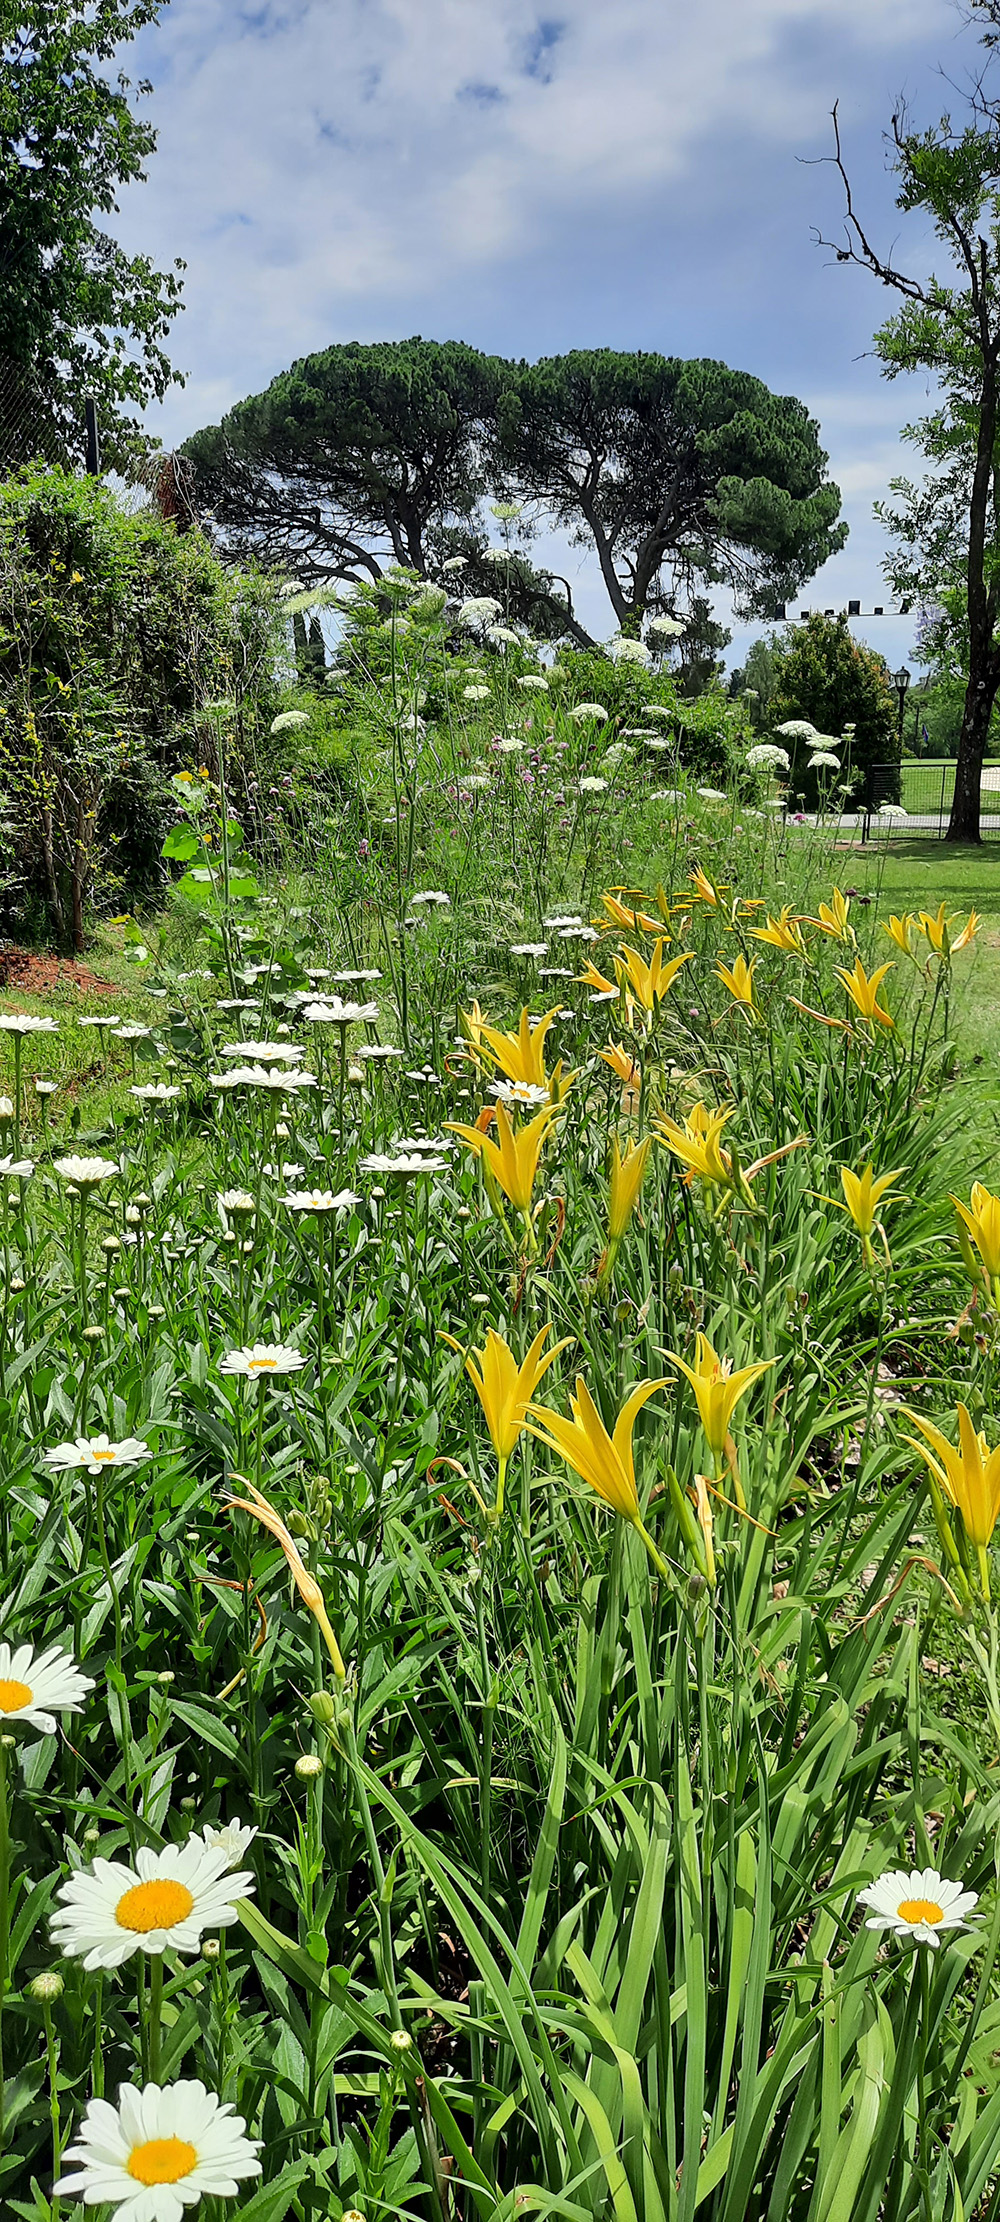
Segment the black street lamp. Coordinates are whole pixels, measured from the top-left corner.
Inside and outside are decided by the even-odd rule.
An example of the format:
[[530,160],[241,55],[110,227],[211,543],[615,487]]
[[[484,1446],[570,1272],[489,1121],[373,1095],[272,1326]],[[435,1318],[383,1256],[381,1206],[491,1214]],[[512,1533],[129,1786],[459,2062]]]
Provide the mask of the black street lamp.
[[900,757],[903,749],[905,703],[912,676],[906,667],[901,667],[893,676],[892,682],[896,691],[898,700],[898,733]]

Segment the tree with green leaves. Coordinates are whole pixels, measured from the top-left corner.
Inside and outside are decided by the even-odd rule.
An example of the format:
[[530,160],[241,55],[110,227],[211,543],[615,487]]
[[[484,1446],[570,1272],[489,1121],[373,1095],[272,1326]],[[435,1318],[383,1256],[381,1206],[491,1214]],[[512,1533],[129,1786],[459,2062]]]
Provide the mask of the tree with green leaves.
[[96,397],[108,462],[122,465],[141,442],[137,420],[126,413],[162,396],[174,374],[162,346],[179,305],[181,262],[169,274],[156,271],[146,256],[129,256],[100,221],[116,212],[118,190],[142,178],[157,135],[133,112],[132,97],[152,88],[109,73],[119,49],[159,17],[164,0],[8,0],[0,34],[0,461],[11,467],[41,448],[53,461],[79,462],[84,450],[83,397]]
[[459,342],[431,343],[417,338],[406,342],[338,345],[297,361],[265,390],[233,407],[221,424],[195,434],[183,449],[195,470],[197,497],[222,529],[228,551],[298,573],[306,585],[363,578],[377,581],[391,564],[428,574],[433,536],[474,521],[486,488],[482,453],[504,365]]
[[948,840],[979,841],[981,773],[1000,682],[1000,108],[981,79],[970,88],[970,114],[959,128],[946,115],[934,126],[918,131],[902,110],[893,118],[891,139],[901,212],[928,219],[951,267],[946,276],[914,277],[903,272],[873,242],[856,212],[834,110],[835,154],[846,200],[845,240],[834,246],[839,260],[863,267],[899,296],[901,305],[874,336],[886,376],[930,372],[937,384],[938,398],[930,413],[903,429],[929,466],[920,484],[901,477],[892,483],[893,501],[877,511],[895,539],[886,568],[895,592],[937,604],[942,644],[960,655],[967,675]]
[[[254,556],[314,583],[382,576],[387,564],[405,565],[426,577],[461,559],[461,590],[499,595],[508,619],[528,624],[537,635],[595,645],[575,611],[569,582],[531,562],[529,542],[544,524],[556,524],[596,549],[616,623],[628,632],[697,584],[729,584],[743,609],[771,609],[795,591],[846,537],[815,425],[800,402],[775,397],[758,381],[716,365],[602,351],[518,365],[461,344],[412,341],[335,347],[307,357],[185,444],[202,506],[211,511],[235,557]],[[514,497],[520,541],[492,545],[483,506],[488,492]]]
[[[839,749],[844,777],[853,781],[855,803],[862,801],[865,776],[871,764],[899,764],[895,699],[888,667],[880,653],[853,638],[845,613],[832,618],[814,610],[806,621],[773,638],[771,724],[778,731],[784,723],[803,721],[814,727],[826,743],[847,742]],[[819,744],[807,736],[781,735],[791,757],[790,792],[811,806],[816,797],[817,780],[809,770],[809,757]],[[882,784],[879,801],[899,801],[899,771]]]
[[688,601],[698,586],[728,586],[740,615],[773,615],[845,541],[838,490],[826,476],[827,457],[819,444],[818,427],[800,401],[775,395],[757,379],[711,360],[684,361],[650,353],[583,350],[515,367],[500,397],[496,468],[517,494],[540,505],[576,544],[593,547],[615,620],[622,631],[637,633],[645,616],[673,610],[679,593]]

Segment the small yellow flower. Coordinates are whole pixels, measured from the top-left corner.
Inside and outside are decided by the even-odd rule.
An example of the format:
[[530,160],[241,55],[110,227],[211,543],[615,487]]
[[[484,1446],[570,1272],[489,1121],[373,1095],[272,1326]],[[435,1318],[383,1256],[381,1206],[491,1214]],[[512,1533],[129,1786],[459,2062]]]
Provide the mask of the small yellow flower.
[[498,1138],[495,1142],[483,1129],[456,1122],[446,1122],[448,1130],[457,1133],[480,1158],[486,1174],[530,1224],[533,1191],[542,1148],[559,1113],[559,1105],[552,1103],[543,1106],[532,1119],[515,1131],[504,1104],[498,1101],[494,1113]]
[[[493,1524],[502,1516],[506,1468],[523,1428],[528,1405],[545,1371],[574,1338],[564,1338],[543,1354],[542,1347],[551,1330],[548,1324],[540,1329],[520,1366],[505,1340],[492,1329],[488,1332],[484,1348],[464,1354],[465,1369],[473,1384],[483,1410],[498,1463],[498,1481],[496,1501],[489,1516]],[[451,1335],[443,1334],[442,1339],[457,1351],[461,1347]]]
[[989,1599],[989,1571],[986,1553],[1000,1512],[1000,1445],[989,1452],[984,1434],[976,1431],[966,1406],[960,1402],[957,1408],[959,1447],[957,1452],[934,1424],[907,1408],[904,1415],[919,1428],[931,1446],[931,1451],[913,1438],[905,1438],[924,1460],[933,1480],[959,1512],[967,1534],[978,1555],[983,1597]]
[[694,1367],[670,1350],[663,1354],[686,1376],[694,1391],[703,1428],[711,1450],[719,1464],[732,1452],[729,1432],[731,1419],[737,1404],[757,1379],[774,1365],[775,1360],[761,1361],[733,1372],[730,1359],[719,1357],[705,1334],[699,1331],[696,1341],[696,1354]]
[[783,906],[777,920],[769,915],[765,926],[751,929],[752,936],[761,942],[775,947],[783,952],[803,958],[809,957],[800,919],[792,915],[789,906]]
[[979,920],[978,914],[973,908],[965,926],[951,945],[951,953],[955,954],[963,950],[973,942],[978,932]]
[[869,977],[858,957],[851,973],[840,967],[834,967],[835,976],[840,979],[848,995],[864,1018],[892,1028],[895,1024],[890,1014],[878,1001],[878,989],[887,972],[895,967],[892,961],[877,968]]
[[615,1073],[627,1090],[637,1092],[641,1086],[642,1075],[640,1067],[621,1044],[611,1043],[599,1053],[602,1060],[606,1062]]
[[570,1398],[572,1418],[568,1419],[549,1407],[531,1404],[528,1431],[562,1458],[615,1512],[637,1529],[661,1575],[668,1572],[643,1524],[635,1480],[632,1438],[636,1417],[648,1400],[666,1385],[666,1377],[641,1382],[629,1393],[610,1437],[583,1379],[578,1376],[575,1395]]
[[468,1013],[460,1010],[459,1019],[462,1034],[472,1050],[477,1064],[482,1064],[483,1060],[481,1054],[483,1028],[486,1022],[478,1000],[474,1000]]
[[872,1167],[869,1162],[860,1175],[845,1167],[841,1169],[841,1182],[846,1203],[837,1207],[847,1211],[865,1242],[869,1241],[877,1223],[876,1216],[878,1205],[882,1197],[901,1178],[902,1168],[874,1179],[872,1175]]
[[952,1194],[950,1198],[962,1223],[978,1250],[991,1284],[995,1291],[1000,1272],[1000,1199],[987,1190],[983,1184],[976,1182],[972,1188],[970,1204],[966,1205]]
[[908,913],[892,914],[887,921],[882,922],[883,931],[891,938],[903,954],[911,956],[914,954],[913,941],[914,921],[913,914]]
[[715,968],[716,975],[736,1002],[753,1014],[758,1010],[755,999],[753,977],[757,959],[752,959],[748,964],[741,952],[736,957],[731,969],[719,961]]
[[701,1102],[693,1107],[682,1128],[664,1114],[656,1121],[656,1133],[688,1169],[684,1179],[689,1186],[696,1176],[710,1185],[731,1185],[733,1176],[731,1155],[721,1145],[720,1138],[724,1127],[734,1114],[734,1108],[711,1111]]
[[848,946],[855,945],[854,931],[849,922],[850,900],[844,896],[838,887],[832,891],[830,904],[819,903],[817,918],[807,921],[828,937]]
[[671,986],[684,965],[692,959],[691,951],[665,961],[664,954],[668,944],[662,935],[655,943],[648,963],[636,950],[624,944],[614,962],[621,989],[629,995],[648,1013],[652,1014]]

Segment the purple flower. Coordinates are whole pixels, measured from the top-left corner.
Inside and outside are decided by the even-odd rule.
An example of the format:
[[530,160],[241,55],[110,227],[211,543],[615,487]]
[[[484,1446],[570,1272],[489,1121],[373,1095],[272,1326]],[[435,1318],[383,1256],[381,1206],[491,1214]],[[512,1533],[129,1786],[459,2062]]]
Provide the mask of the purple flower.
[[359,862],[363,863],[368,859],[370,848],[370,844],[366,838],[362,838],[358,843],[357,856]]

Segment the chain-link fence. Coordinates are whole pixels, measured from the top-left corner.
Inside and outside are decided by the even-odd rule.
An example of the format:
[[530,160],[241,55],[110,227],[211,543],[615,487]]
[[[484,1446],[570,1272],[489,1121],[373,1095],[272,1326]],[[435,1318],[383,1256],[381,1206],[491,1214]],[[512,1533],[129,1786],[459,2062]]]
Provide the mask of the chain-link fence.
[[[955,759],[941,760],[907,760],[902,764],[871,764],[866,775],[861,821],[866,838],[872,830],[897,836],[916,835],[943,838],[948,828],[955,787]],[[1000,838],[1000,763],[987,761],[982,770],[980,792],[980,830],[982,838]],[[894,801],[901,777],[902,807],[898,808]]]
[[59,435],[50,410],[46,406],[44,397],[27,369],[8,356],[0,354],[0,475],[11,474],[25,464],[37,461],[56,463],[62,459]]

